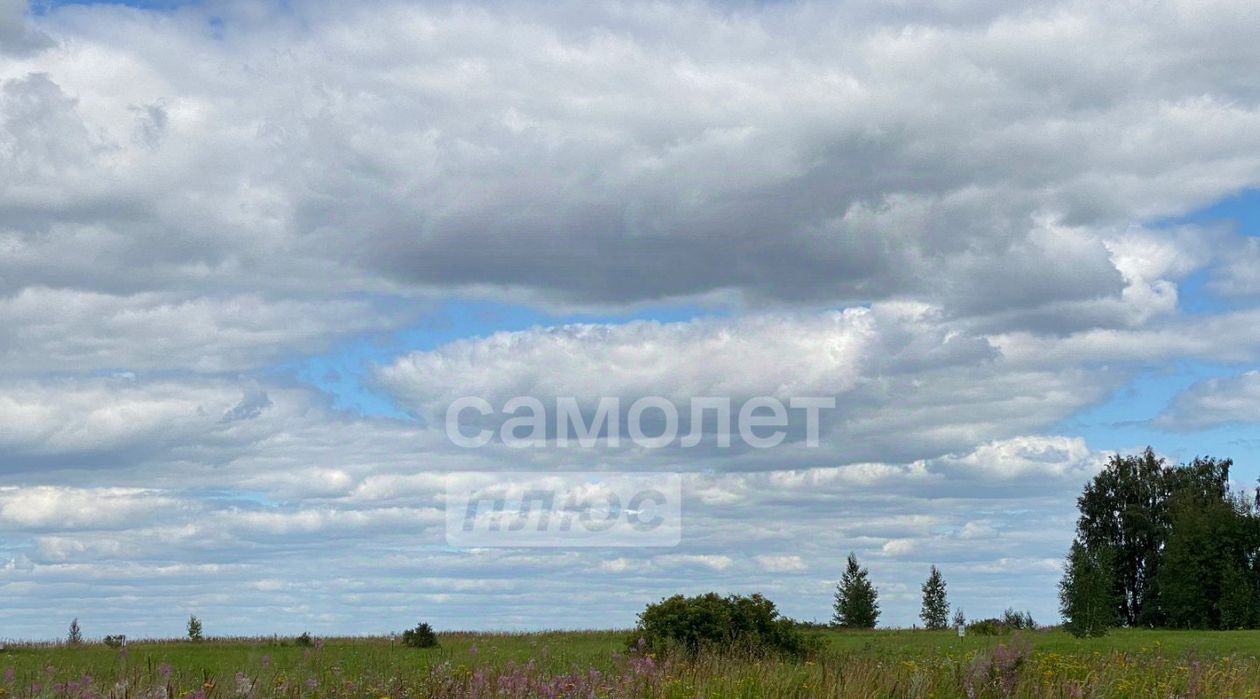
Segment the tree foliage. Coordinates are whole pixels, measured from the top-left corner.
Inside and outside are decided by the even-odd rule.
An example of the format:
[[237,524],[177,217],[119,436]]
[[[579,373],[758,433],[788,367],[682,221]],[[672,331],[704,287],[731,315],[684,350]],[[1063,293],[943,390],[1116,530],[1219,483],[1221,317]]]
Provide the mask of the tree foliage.
[[1159,578],[1159,600],[1166,625],[1174,628],[1227,629],[1247,628],[1254,624],[1253,603],[1255,583],[1248,573],[1255,555],[1254,517],[1250,516],[1250,508],[1240,498],[1206,499],[1197,494],[1183,492],[1174,504],[1172,526]]
[[1079,542],[1073,542],[1066,563],[1064,576],[1060,583],[1060,607],[1066,630],[1076,637],[1091,637],[1105,635],[1110,628],[1116,625],[1118,611],[1115,581],[1114,553],[1108,547],[1096,547],[1091,550]]
[[812,652],[814,644],[791,620],[780,615],[774,603],[759,594],[748,596],[733,595],[722,597],[714,592],[692,597],[677,595],[649,605],[640,613],[638,626],[628,639],[632,648],[642,646],[655,652],[676,652],[695,654],[706,651],[729,651],[733,649],[754,653],[776,653],[802,657]]
[[949,606],[947,598],[946,584],[940,571],[936,566],[932,565],[927,579],[922,586],[922,600],[920,617],[927,629],[943,629],[947,627],[949,619]]
[[437,637],[430,624],[426,622],[420,622],[415,628],[404,631],[402,635],[402,642],[404,646],[415,648],[433,648],[439,645]]
[[1112,456],[1106,467],[1085,488],[1080,498],[1076,541],[1068,563],[1079,558],[1082,566],[1108,559],[1116,622],[1122,625],[1212,629],[1253,627],[1260,622],[1257,611],[1260,587],[1260,519],[1251,501],[1228,490],[1231,460],[1206,457],[1181,465],[1169,465],[1149,448],[1138,456]]
[[199,642],[203,640],[203,629],[201,620],[194,615],[190,615],[186,628],[187,632],[187,636],[190,641]]
[[868,570],[860,566],[854,553],[850,553],[847,560],[847,566],[835,594],[833,622],[841,627],[852,628],[874,628],[879,615],[878,594],[870,580]]
[[1159,621],[1153,612],[1154,580],[1158,572],[1159,554],[1168,532],[1166,463],[1149,448],[1140,456],[1113,456],[1105,468],[1087,485],[1079,500],[1078,540],[1090,551],[1109,549],[1114,558],[1117,613],[1120,621],[1131,626]]

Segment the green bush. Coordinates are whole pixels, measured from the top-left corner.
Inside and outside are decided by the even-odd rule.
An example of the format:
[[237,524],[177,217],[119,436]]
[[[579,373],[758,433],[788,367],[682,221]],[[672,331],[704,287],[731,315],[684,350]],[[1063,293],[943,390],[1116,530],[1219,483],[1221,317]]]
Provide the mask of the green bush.
[[1021,612],[1016,611],[1012,608],[1007,608],[1003,613],[1001,622],[1003,626],[1013,630],[1037,630],[1037,625],[1029,611]]
[[969,634],[981,636],[995,636],[1002,635],[1011,631],[1001,620],[994,618],[990,618],[972,622],[966,627]]
[[402,635],[402,641],[405,646],[416,648],[432,648],[438,646],[438,642],[435,634],[431,627],[428,623],[421,622],[413,629],[404,631]]
[[802,656],[811,654],[818,646],[817,638],[803,633],[792,620],[781,616],[772,602],[758,594],[747,596],[731,595],[724,598],[714,592],[692,597],[677,595],[647,606],[639,616],[639,624],[628,640],[632,648],[662,653],[679,652],[691,655],[706,651],[769,653]]

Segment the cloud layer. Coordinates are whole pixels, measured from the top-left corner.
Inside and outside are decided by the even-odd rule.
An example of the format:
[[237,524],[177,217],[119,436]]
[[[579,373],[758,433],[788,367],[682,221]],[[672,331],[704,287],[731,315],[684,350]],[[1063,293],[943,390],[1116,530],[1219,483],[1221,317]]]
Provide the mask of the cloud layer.
[[10,289],[57,279],[99,292],[132,294],[177,284],[184,288],[507,292],[544,302],[611,305],[681,298],[830,303],[906,298],[940,301],[950,313],[1015,315],[1024,323],[1071,324],[1089,307],[1097,322],[1124,322],[1122,308],[1099,310],[1098,303],[1121,301],[1129,274],[1109,247],[1134,224],[1184,212],[1260,182],[1258,85],[1230,71],[1260,58],[1243,30],[1252,9],[1230,3],[1190,8],[1043,4],[1018,11],[979,4],[949,19],[791,4],[770,9],[571,4],[540,13],[513,2],[494,7],[300,4],[290,10],[157,13],[98,7],[59,9],[38,22],[60,45],[5,66],[1,138],[6,144],[6,206]]
[[[1253,3],[956,2],[930,6],[824,4],[427,3],[215,3],[161,11],[97,4],[38,8],[0,0],[0,586],[9,605],[5,634],[51,637],[77,612],[89,633],[176,634],[189,612],[206,618],[208,633],[379,632],[429,618],[443,628],[629,624],[641,603],[675,591],[765,591],[796,617],[826,619],[838,566],[849,549],[871,565],[890,624],[915,620],[918,584],[932,562],[944,569],[956,601],[976,616],[1014,604],[1051,620],[1057,564],[1071,536],[1073,497],[1109,451],[1142,444],[1088,442],[1064,425],[1114,396],[1143,371],[1189,361],[1224,367],[1177,397],[1154,425],[1184,431],[1255,422],[1260,345],[1256,240],[1238,229],[1185,215],[1260,184],[1260,56]],[[660,449],[459,449],[440,430],[445,406],[462,395],[580,399],[717,396],[835,396],[820,447]],[[449,473],[563,468],[685,472],[684,542],[678,549],[605,551],[452,550],[443,543],[443,480]],[[298,378],[303,361],[367,345],[375,365],[358,367],[400,417],[358,415]],[[408,335],[447,302],[472,299],[584,320],[510,331],[456,328],[455,338]],[[259,628],[267,617],[293,620],[286,628]]]

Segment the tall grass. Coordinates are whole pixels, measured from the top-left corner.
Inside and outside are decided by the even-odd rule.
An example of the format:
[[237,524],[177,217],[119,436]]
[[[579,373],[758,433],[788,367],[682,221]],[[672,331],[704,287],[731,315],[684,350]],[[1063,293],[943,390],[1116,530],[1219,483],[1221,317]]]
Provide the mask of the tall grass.
[[[200,699],[215,697],[482,697],[960,697],[1260,697],[1260,634],[1130,632],[1090,646],[1053,633],[1020,634],[982,642],[923,632],[827,633],[828,647],[809,660],[796,661],[750,654],[707,654],[689,658],[624,653],[624,631],[538,634],[443,634],[438,649],[415,650],[383,638],[326,639],[304,649],[282,639],[210,640],[203,643],[131,643],[128,648],[12,646],[0,654],[0,697],[126,697]],[[1226,652],[1186,650],[1187,646],[1233,650]]]

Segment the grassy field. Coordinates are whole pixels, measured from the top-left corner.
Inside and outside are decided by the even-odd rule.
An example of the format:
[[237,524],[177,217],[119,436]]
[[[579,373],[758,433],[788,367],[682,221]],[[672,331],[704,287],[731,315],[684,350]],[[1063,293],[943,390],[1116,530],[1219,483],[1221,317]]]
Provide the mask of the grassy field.
[[573,632],[529,634],[442,634],[439,649],[411,650],[387,639],[328,639],[308,648],[289,639],[211,640],[196,644],[182,642],[132,643],[124,650],[93,644],[76,647],[10,646],[0,654],[0,697],[325,697],[636,697],[760,697],[764,696],[911,697],[1260,697],[1260,632],[1165,632],[1124,630],[1102,639],[1082,641],[1052,630],[1007,636],[958,638],[951,632],[902,631],[822,632],[826,648],[810,661],[789,661],[744,657],[715,656],[689,660],[640,656],[625,652],[626,632]]

